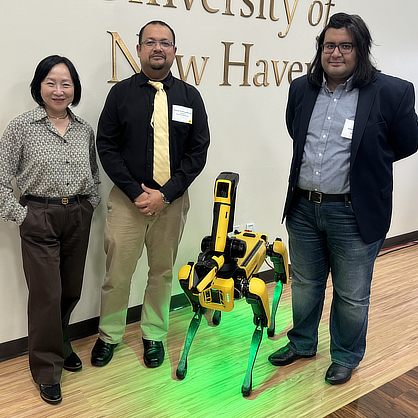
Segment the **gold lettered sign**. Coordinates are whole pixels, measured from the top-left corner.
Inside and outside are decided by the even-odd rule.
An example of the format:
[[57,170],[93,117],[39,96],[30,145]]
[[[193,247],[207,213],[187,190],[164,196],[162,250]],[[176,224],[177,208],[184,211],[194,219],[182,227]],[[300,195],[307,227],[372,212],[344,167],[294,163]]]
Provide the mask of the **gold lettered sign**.
[[[298,10],[298,17],[302,15],[300,10],[302,6],[298,0],[291,1],[287,0],[280,1],[276,0],[260,0],[256,2],[249,0],[225,0],[225,9],[216,8],[211,5],[209,0],[168,0],[164,3],[153,0],[145,2],[141,0],[128,0],[129,3],[134,3],[141,8],[150,6],[170,8],[175,12],[185,11],[189,12],[201,5],[205,11],[211,14],[218,14],[247,19],[252,18],[275,21],[280,28],[277,32],[278,38],[284,40],[291,30]],[[242,81],[238,86],[254,86],[259,87],[273,85],[279,87],[284,79],[291,83],[295,74],[306,72],[310,69],[310,62],[284,60],[264,59],[259,59],[254,63],[260,69],[256,74],[250,74],[251,52],[254,43],[243,43],[239,46],[236,42],[224,41],[220,39],[224,52],[222,77],[219,86],[231,86],[229,79],[229,71],[231,67],[242,67]],[[195,86],[202,82],[210,56],[201,56],[201,62],[193,55],[188,58],[188,64],[184,66],[183,55],[176,55],[176,61],[179,77],[184,81],[188,81],[189,75],[192,74]],[[135,72],[141,71],[136,60],[129,51],[117,31],[106,31],[111,35],[112,75],[108,82],[118,82],[117,73],[117,49],[118,47]],[[318,26],[322,21],[324,28],[329,20],[331,8],[336,5],[330,0],[326,2],[316,0],[310,3],[305,15],[307,24],[313,27]],[[242,51],[242,61],[234,61],[230,59],[232,49]],[[281,2],[282,6],[282,16],[274,15]],[[240,9],[238,15],[233,12],[236,8]],[[285,20],[285,26],[280,22]]]

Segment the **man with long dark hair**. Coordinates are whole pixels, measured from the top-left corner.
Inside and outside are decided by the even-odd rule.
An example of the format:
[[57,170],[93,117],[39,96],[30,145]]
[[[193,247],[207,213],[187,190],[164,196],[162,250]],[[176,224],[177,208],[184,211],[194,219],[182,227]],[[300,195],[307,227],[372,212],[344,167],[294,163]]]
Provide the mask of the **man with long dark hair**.
[[418,144],[417,116],[414,109],[415,97],[413,85],[409,82],[380,73],[371,61],[372,38],[366,24],[359,16],[338,13],[333,15],[317,40],[317,52],[307,76],[300,77],[291,84],[286,114],[287,128],[293,140],[293,157],[284,215],[289,236],[289,247],[292,266],[292,293],[293,327],[288,333],[289,343],[271,355],[268,360],[275,366],[284,366],[298,359],[316,356],[318,340],[318,328],[323,308],[327,278],[331,271],[333,287],[333,297],[329,326],[331,339],[330,348],[332,362],[324,379],[331,384],[341,384],[350,380],[353,369],[357,367],[365,353],[370,292],[374,263],[389,229],[392,209],[393,163],[416,152]]

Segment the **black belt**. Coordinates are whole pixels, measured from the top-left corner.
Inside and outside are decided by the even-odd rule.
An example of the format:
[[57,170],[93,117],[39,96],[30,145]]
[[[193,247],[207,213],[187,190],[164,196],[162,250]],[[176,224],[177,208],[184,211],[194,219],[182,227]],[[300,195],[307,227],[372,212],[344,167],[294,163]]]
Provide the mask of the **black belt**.
[[351,199],[350,194],[326,194],[321,192],[304,190],[296,187],[297,194],[307,199],[308,200],[319,204],[323,202],[345,202],[346,200],[350,201]]
[[78,202],[86,196],[80,195],[67,197],[59,198],[45,198],[29,195],[25,195],[24,197],[28,200],[40,203],[49,204],[66,205]]

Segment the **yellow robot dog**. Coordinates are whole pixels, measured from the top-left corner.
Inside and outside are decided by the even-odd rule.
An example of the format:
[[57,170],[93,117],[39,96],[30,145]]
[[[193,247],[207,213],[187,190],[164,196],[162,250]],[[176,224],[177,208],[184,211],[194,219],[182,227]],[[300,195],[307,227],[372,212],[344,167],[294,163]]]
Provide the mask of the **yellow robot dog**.
[[[202,241],[197,263],[191,262],[181,268],[178,274],[180,284],[191,304],[194,315],[190,324],[183,352],[176,373],[178,379],[184,379],[187,371],[187,356],[205,310],[209,308],[214,310],[212,320],[215,325],[220,324],[221,311],[228,312],[234,308],[234,299],[246,298],[253,310],[255,329],[252,340],[247,372],[241,389],[243,396],[249,396],[252,389],[252,372],[262,337],[264,328],[268,327],[268,336],[274,336],[274,319],[282,291],[282,286],[288,282],[288,259],[286,247],[279,238],[272,244],[267,243],[267,235],[257,233],[245,232],[229,237],[227,233],[233,231],[236,191],[239,178],[238,173],[222,172],[218,177],[215,184],[213,225],[211,236],[206,236]],[[256,276],[267,255],[274,264],[276,285],[271,316],[269,308],[268,293],[264,282]]]

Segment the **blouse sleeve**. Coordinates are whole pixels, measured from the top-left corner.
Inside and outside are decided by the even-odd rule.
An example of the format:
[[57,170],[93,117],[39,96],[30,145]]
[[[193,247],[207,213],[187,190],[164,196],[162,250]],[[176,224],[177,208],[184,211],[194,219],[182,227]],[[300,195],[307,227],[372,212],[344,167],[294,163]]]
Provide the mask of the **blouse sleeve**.
[[21,130],[17,122],[12,120],[6,128],[0,140],[0,216],[6,221],[13,221],[20,225],[23,223],[27,213],[27,208],[23,207],[15,197],[13,191],[12,180],[15,178],[19,168],[19,164],[21,157],[22,149]]

